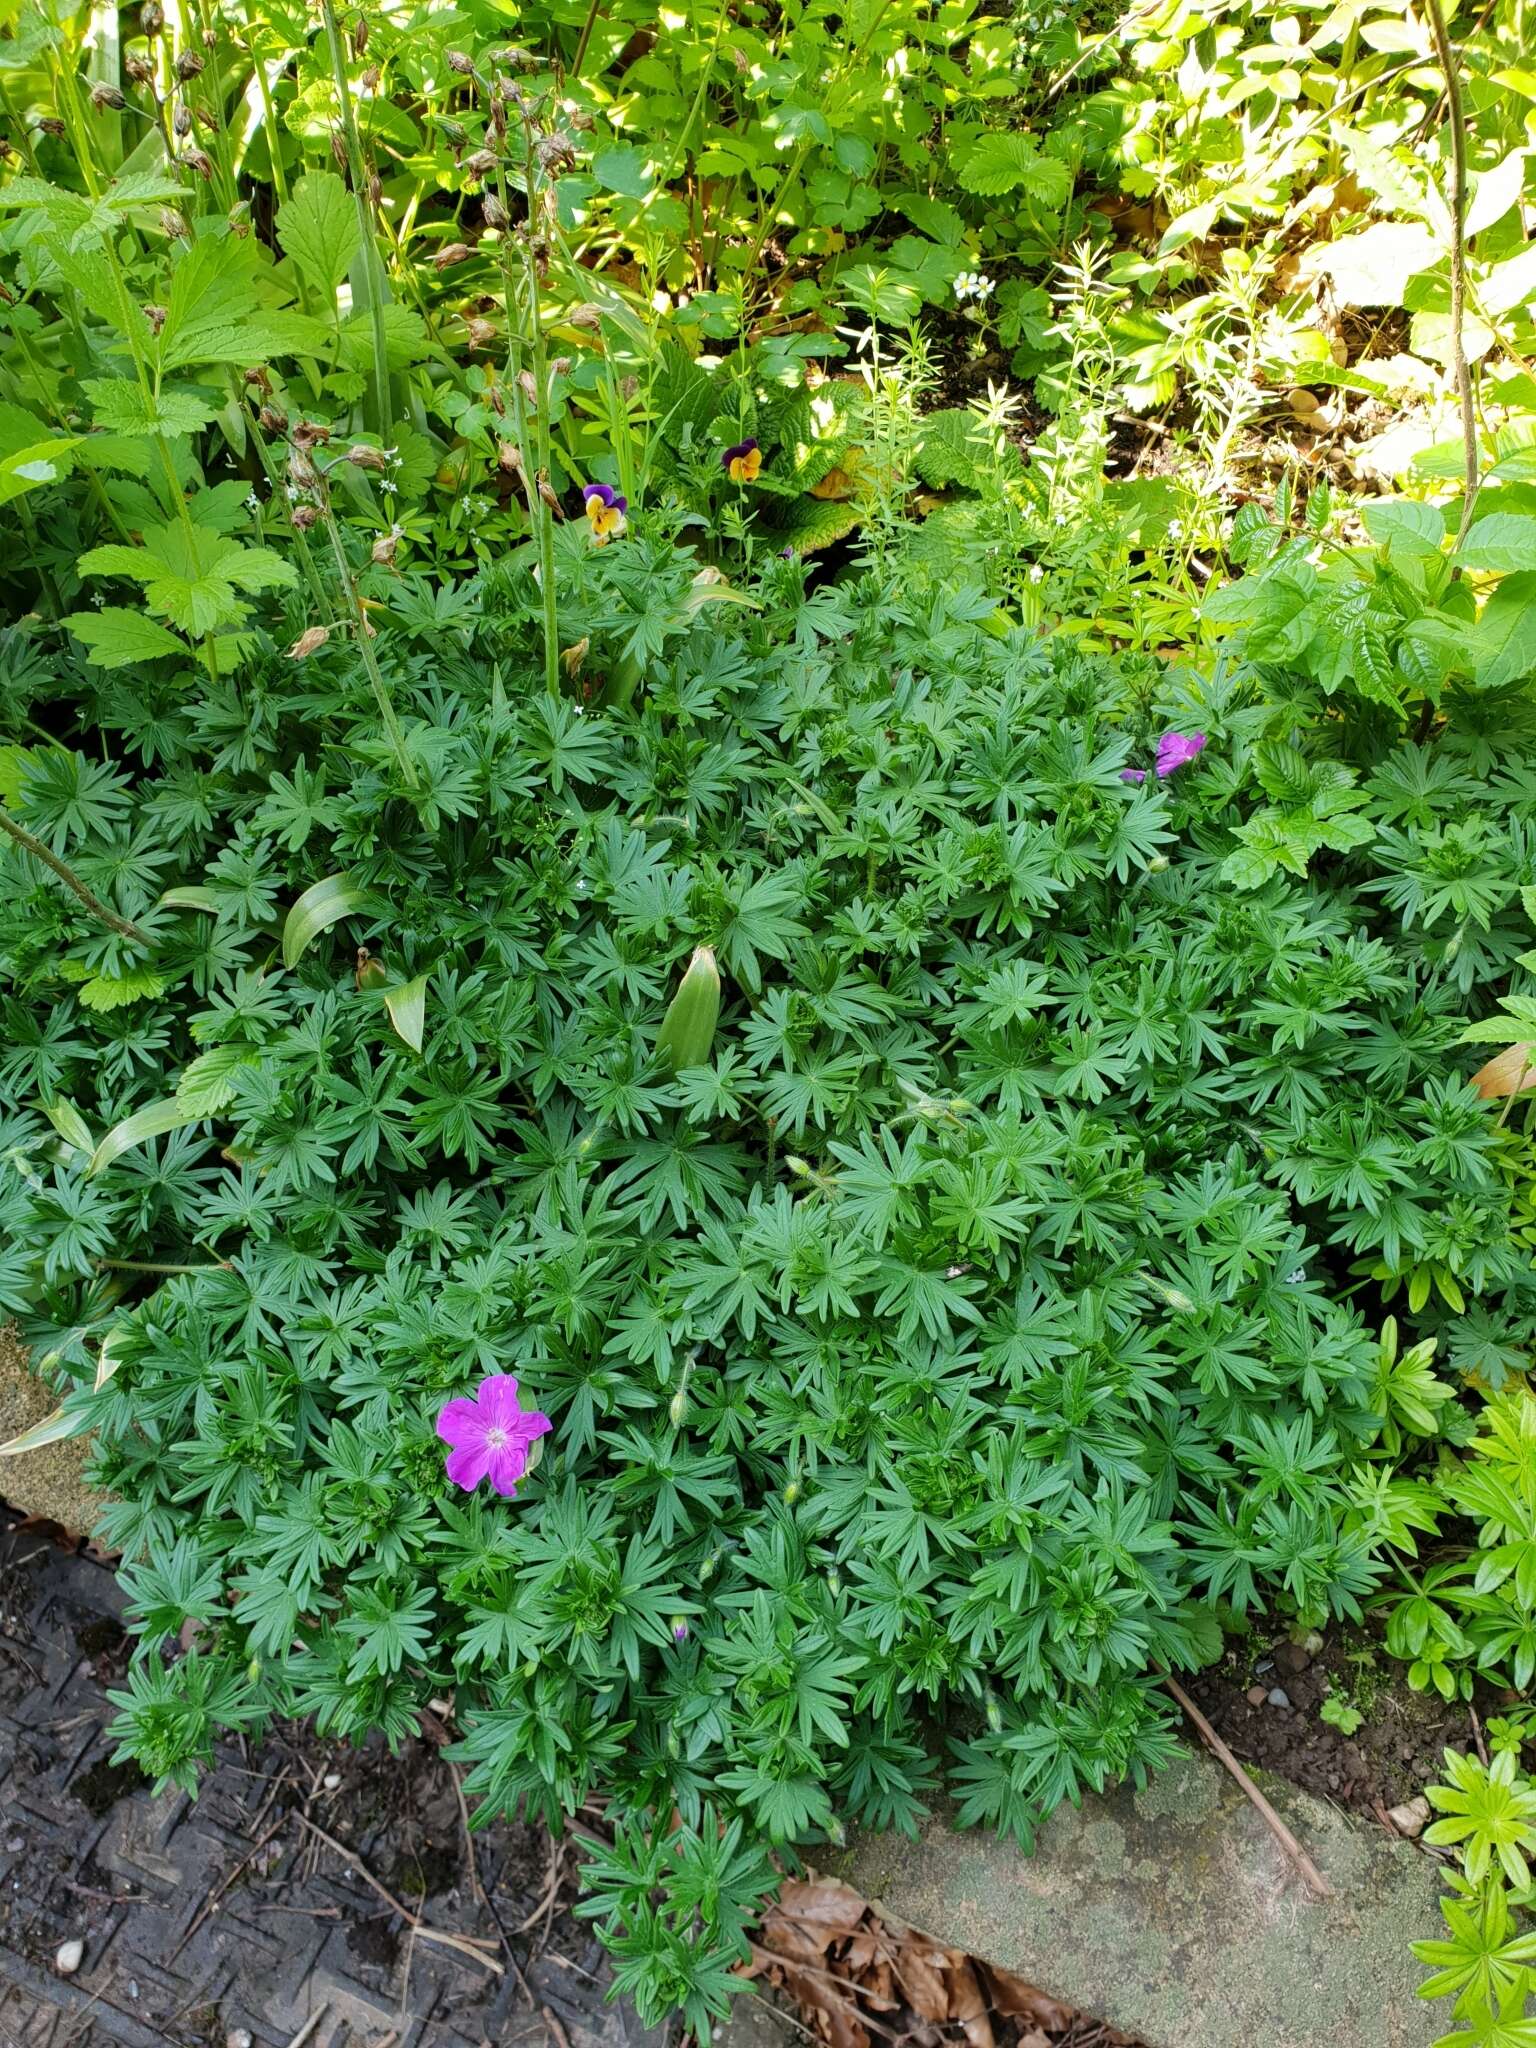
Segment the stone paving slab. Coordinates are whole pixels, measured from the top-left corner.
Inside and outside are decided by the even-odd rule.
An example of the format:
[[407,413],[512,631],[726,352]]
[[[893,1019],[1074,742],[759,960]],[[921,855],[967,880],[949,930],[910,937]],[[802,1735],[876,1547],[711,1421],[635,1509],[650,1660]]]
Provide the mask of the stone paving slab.
[[1138,1793],[1128,1789],[1052,1815],[1031,1858],[980,1829],[956,1831],[943,1813],[932,1814],[916,1843],[895,1835],[854,1838],[829,1867],[892,1918],[1014,1971],[1057,1998],[1142,2037],[1153,2048],[1428,2048],[1450,2025],[1449,2005],[1416,1997],[1424,1973],[1407,1944],[1441,1932],[1437,1859],[1267,1776],[1263,1789],[1336,1891],[1332,1902],[1311,1901],[1267,1825],[1226,1772],[1203,1752],[1188,1755]]

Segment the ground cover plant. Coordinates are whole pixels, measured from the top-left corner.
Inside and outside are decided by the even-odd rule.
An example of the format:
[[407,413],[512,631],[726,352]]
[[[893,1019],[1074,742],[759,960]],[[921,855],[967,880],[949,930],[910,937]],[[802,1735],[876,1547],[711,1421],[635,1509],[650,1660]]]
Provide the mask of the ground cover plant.
[[[907,1826],[932,1794],[1027,1844],[1051,1807],[1166,1760],[1177,1717],[1159,1675],[1195,1668],[1259,1611],[1308,1627],[1380,1614],[1419,1684],[1530,1674],[1529,1494],[1500,1491],[1536,1318],[1526,1092],[1536,854],[1536,520],[1519,28],[1493,8],[1445,63],[1444,22],[1181,9],[1111,20],[918,8],[506,16],[467,10],[174,13],[152,0],[136,18],[16,16],[0,44],[1,501],[12,524],[0,655],[1,1293],[94,1444],[139,1641],[117,1722],[123,1753],[189,1787],[218,1733],[285,1713],[396,1742],[445,1699],[482,1810],[608,1816],[588,1899],[643,2010],[708,2023],[779,1868],[852,1825]],[[1442,1556],[1471,1515],[1479,1557]]]

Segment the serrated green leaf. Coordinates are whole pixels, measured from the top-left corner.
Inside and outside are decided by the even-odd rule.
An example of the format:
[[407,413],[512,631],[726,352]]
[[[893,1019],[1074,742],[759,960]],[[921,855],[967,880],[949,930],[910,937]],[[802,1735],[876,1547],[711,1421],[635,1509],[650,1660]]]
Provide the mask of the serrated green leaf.
[[63,622],[87,650],[87,660],[104,668],[116,668],[173,654],[186,655],[189,650],[175,635],[142,613],[118,607],[106,607],[99,611],[68,614]]
[[994,132],[981,135],[960,155],[954,170],[962,188],[982,196],[998,196],[1021,189],[1044,206],[1054,209],[1064,205],[1071,192],[1072,180],[1068,167],[1056,158],[1044,156],[1031,138],[1020,133]]
[[199,431],[215,417],[215,408],[194,392],[165,389],[148,401],[136,378],[90,378],[81,386],[92,403],[96,423],[107,431],[131,435],[162,434],[173,439]]
[[1457,550],[1455,559],[1465,567],[1504,574],[1536,569],[1536,515],[1492,512],[1476,520]]
[[165,977],[142,968],[116,977],[97,975],[83,984],[79,991],[79,999],[86,1008],[99,1012],[108,1012],[163,993],[168,984]]
[[289,199],[277,210],[276,239],[307,280],[333,302],[337,288],[348,273],[359,243],[357,208],[342,179],[332,171],[313,171],[298,180]]

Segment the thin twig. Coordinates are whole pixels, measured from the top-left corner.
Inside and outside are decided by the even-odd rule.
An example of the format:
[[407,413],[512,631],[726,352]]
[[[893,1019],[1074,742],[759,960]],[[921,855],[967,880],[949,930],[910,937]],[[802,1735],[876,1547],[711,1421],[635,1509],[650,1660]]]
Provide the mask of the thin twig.
[[97,898],[80,878],[40,840],[13,820],[0,805],[0,828],[26,851],[40,861],[59,877],[89,912],[110,929],[151,951],[155,951],[155,941],[135,923],[118,915]]
[[1333,1891],[1289,1829],[1205,1716],[1175,1679],[1163,1673],[1161,1681],[1192,1722],[1212,1752],[1228,1771],[1265,1820],[1315,1898],[1321,1900],[1332,1898]]
[[1425,0],[1425,11],[1445,85],[1452,157],[1450,277],[1450,350],[1459,403],[1464,450],[1465,488],[1457,541],[1458,548],[1468,532],[1479,487],[1479,458],[1476,415],[1463,331],[1466,294],[1465,220],[1467,195],[1467,152],[1464,110],[1456,62],[1440,0]]
[[485,1947],[496,1945],[481,1938],[458,1935],[430,1927],[389,1891],[371,1872],[356,1853],[301,1813],[298,1817],[304,1827],[356,1872],[370,1888],[425,1940],[447,1947],[475,1961],[499,1976],[506,1974],[503,1965],[494,1957],[484,1953]]
[[1481,1724],[1475,1705],[1469,1702],[1468,1708],[1474,1742],[1480,1759],[1485,1769],[1489,1767],[1490,1760]]
[[317,2028],[329,2009],[328,2002],[322,2004],[314,2011],[288,2043],[286,2048],[302,2048]]
[[519,1986],[531,2007],[536,2001],[499,1914],[481,1877],[467,1802],[463,1789],[461,1767],[450,1762],[449,1768],[459,1812],[469,1870],[474,1893],[495,1927],[504,1952]]

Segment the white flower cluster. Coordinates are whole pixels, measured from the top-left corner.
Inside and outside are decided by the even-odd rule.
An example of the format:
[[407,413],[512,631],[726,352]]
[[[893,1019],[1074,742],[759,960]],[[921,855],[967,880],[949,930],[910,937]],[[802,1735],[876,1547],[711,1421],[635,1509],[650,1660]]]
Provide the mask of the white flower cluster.
[[954,280],[953,287],[956,300],[962,304],[972,299],[980,305],[993,293],[994,281],[983,273],[967,271],[957,275]]

